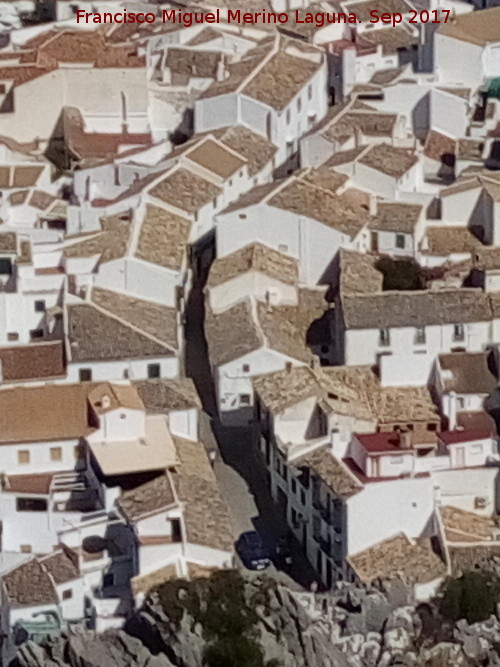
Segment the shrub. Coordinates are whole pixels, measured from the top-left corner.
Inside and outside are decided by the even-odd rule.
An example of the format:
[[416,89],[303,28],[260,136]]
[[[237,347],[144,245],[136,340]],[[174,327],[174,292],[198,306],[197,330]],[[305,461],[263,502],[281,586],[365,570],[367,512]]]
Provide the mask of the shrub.
[[469,624],[486,620],[496,611],[496,606],[500,599],[500,579],[492,573],[481,571],[472,571],[464,573],[460,578],[448,578],[443,584],[438,599],[438,604],[441,615],[446,620],[452,622],[465,618]]

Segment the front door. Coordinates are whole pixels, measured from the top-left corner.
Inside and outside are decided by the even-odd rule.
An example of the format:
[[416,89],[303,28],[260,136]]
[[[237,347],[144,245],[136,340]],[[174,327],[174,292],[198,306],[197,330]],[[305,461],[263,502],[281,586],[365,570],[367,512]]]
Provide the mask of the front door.
[[378,232],[372,230],[371,235],[371,251],[374,252],[378,252],[379,247],[378,244]]

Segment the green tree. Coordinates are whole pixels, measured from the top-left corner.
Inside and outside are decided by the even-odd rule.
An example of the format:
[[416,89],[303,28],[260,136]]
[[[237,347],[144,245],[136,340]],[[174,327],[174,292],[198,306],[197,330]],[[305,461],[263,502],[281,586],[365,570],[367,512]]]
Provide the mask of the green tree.
[[451,622],[464,618],[470,623],[480,622],[488,619],[496,610],[496,606],[500,599],[500,579],[492,573],[483,571],[468,571],[458,578],[448,578],[443,584],[438,599],[438,607],[443,618]]

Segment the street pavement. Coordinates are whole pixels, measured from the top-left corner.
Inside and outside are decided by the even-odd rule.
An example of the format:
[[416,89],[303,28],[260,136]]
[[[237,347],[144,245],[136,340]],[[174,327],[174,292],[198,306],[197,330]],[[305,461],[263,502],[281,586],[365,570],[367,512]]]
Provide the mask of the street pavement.
[[[195,286],[191,291],[186,310],[186,338],[185,361],[186,376],[193,378],[204,407],[200,425],[200,439],[208,449],[216,450],[218,454],[214,466],[214,470],[222,494],[230,511],[235,539],[244,531],[257,530],[266,546],[272,549],[281,535],[285,534],[287,528],[270,495],[265,468],[259,453],[252,440],[252,428],[225,428],[220,425],[217,415],[215,395],[203,328],[204,308],[202,288]],[[266,571],[294,588],[308,588],[314,579],[314,572],[304,556],[299,544],[293,543],[292,548],[292,565],[289,573],[280,572],[273,566]]]

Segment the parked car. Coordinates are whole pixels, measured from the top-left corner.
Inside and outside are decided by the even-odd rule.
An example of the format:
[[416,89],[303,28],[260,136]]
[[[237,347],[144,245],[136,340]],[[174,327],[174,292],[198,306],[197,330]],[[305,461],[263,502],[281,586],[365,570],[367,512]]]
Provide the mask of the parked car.
[[262,570],[268,567],[271,563],[271,559],[269,553],[264,546],[260,536],[256,531],[249,531],[242,534],[238,540],[236,546],[237,552],[246,568],[253,570]]

